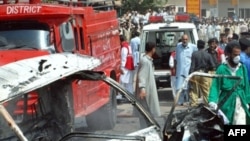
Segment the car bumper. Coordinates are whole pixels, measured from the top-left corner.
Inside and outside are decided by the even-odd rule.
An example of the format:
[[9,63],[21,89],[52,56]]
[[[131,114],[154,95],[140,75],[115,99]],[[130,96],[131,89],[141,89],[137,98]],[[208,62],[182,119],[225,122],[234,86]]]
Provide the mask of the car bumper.
[[164,88],[171,87],[170,83],[171,85],[171,76],[169,75],[155,75],[155,80],[157,88],[157,89],[162,88]]

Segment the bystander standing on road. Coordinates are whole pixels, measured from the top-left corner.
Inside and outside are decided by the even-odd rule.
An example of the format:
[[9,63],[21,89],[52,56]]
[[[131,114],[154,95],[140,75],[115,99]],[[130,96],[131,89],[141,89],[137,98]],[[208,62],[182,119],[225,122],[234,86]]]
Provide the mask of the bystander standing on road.
[[[121,45],[121,65],[120,72],[121,70],[120,80],[120,84],[132,94],[134,93],[134,89],[133,85],[134,79],[134,69],[133,67],[131,68],[126,67],[127,60],[127,56],[130,55],[131,55],[132,58],[132,51],[130,46],[126,39],[126,37],[122,35],[120,35]],[[117,98],[118,102],[121,101],[127,101],[119,94],[118,93]]]
[[[191,57],[193,52],[196,51],[197,51],[197,47],[195,44],[189,43],[188,35],[184,34],[183,36],[182,34],[182,42],[178,43],[176,49],[176,58],[175,56],[176,64],[176,89],[178,92],[181,88],[185,79],[189,74],[189,72],[191,64]],[[189,102],[188,93],[188,86],[186,86],[180,95],[178,99],[178,105],[183,106],[184,104],[184,102]]]
[[123,35],[124,37],[125,35],[126,40],[129,41],[131,37],[131,24],[129,22],[125,22],[120,26],[123,28],[121,28]]
[[226,27],[224,30],[225,36],[228,37],[228,36],[233,34],[231,34],[232,30],[231,32],[230,27]]
[[225,26],[222,22],[220,23],[219,23],[221,27],[220,30],[220,34],[223,33],[224,33],[225,27]]
[[245,38],[241,38],[239,41],[241,48],[240,59],[241,63],[245,65],[247,69],[248,79],[250,83],[250,40],[249,40]]
[[250,39],[250,32],[241,32],[240,34],[240,38],[245,38]]
[[241,34],[243,32],[248,32],[249,29],[248,28],[247,24],[245,22],[241,22],[239,27],[240,29]]
[[205,35],[209,37],[207,38],[213,38],[214,36],[214,30],[213,26],[211,22],[209,22],[207,28],[207,35]]
[[[228,57],[226,62],[221,64],[216,70],[216,74],[221,75],[225,75],[238,76],[242,78],[240,81],[241,81],[234,91],[231,91],[234,87],[238,80],[231,79],[225,78],[217,78],[213,79],[212,85],[210,90],[209,99],[209,106],[215,109],[220,108],[221,110],[226,116],[229,121],[230,126],[231,125],[243,125],[250,124],[250,114],[249,110],[250,96],[249,85],[246,66],[240,63],[240,56],[241,48],[238,42],[234,41],[228,43],[225,49],[225,53],[226,53]],[[227,99],[224,103],[223,102],[221,107],[218,107],[218,103],[225,97],[229,97]],[[233,92],[231,93],[228,92]]]
[[[141,57],[138,69],[136,84],[136,96],[146,109],[148,109],[148,111],[152,113],[152,115],[156,117],[161,116],[160,107],[157,90],[155,81],[154,76],[154,71],[153,60],[152,56],[154,55],[155,51],[156,44],[152,42],[147,42],[145,48],[146,53]],[[142,116],[141,118],[140,116],[140,124],[142,128],[146,125],[145,121]]]
[[134,31],[132,34],[132,37],[130,41],[130,45],[132,50],[132,54],[133,56],[135,69],[134,72],[134,82],[136,78],[136,76],[138,74],[136,74],[138,70],[138,67],[140,59],[140,54],[139,52],[141,39],[140,38],[140,33],[138,31]]
[[[217,38],[212,38],[208,40],[208,46],[209,46],[206,50],[210,55],[211,56],[213,61],[216,66],[216,68],[222,63],[226,62],[226,58],[223,50],[218,46],[218,42]],[[206,78],[209,82],[209,86],[211,86],[212,80],[212,78]],[[215,74],[215,70],[209,70],[208,73],[211,74]]]
[[218,42],[217,38],[212,38],[208,40],[208,47],[209,45],[208,49],[205,50],[211,55],[213,59],[216,64],[216,66],[217,66],[222,63],[226,61],[225,55],[224,52],[218,45],[219,42]]
[[228,42],[231,42],[233,39],[233,35],[231,34],[230,33],[227,37]]
[[221,32],[219,41],[218,46],[223,50],[224,50],[228,42],[227,37],[225,34],[226,33],[222,33]]
[[170,56],[169,60],[169,64],[171,71],[171,75],[170,82],[171,80],[170,85],[171,85],[173,98],[175,98],[176,94],[176,89],[175,85],[176,81],[176,73],[175,58],[176,53],[177,52],[173,51]]
[[235,33],[233,33],[232,38],[233,41],[239,41],[239,35]]
[[234,33],[238,35],[240,35],[240,27],[238,22],[235,22],[234,25]]
[[140,41],[141,41],[139,35],[140,37],[140,33],[137,31],[133,31],[135,32],[131,34],[133,35],[130,41],[130,45],[132,49],[132,52],[134,60],[135,69],[136,71],[138,66],[139,60],[139,55]]
[[[198,40],[197,44],[198,50],[198,51],[193,52],[191,62],[190,73],[196,72],[200,72],[207,73],[208,71],[215,70],[216,65],[215,64],[212,59],[210,55],[204,50],[205,46],[205,42],[202,40]],[[207,106],[208,104],[208,96],[210,88],[210,84],[208,79],[206,77],[202,76],[195,76],[191,79],[190,92],[190,106],[195,107],[193,106],[198,106],[198,100],[199,96],[201,96],[203,97],[203,101]]]
[[217,21],[215,25],[215,30],[214,35],[219,41],[220,39],[220,34],[221,26],[220,23],[219,25]]

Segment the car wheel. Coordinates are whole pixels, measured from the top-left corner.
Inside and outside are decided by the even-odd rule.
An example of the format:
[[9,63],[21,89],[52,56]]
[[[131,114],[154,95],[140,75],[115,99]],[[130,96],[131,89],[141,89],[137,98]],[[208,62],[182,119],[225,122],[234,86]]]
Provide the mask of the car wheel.
[[86,117],[86,121],[89,128],[93,130],[100,130],[113,129],[116,123],[117,117],[117,106],[116,95],[117,91],[112,88],[110,88],[110,98],[109,102],[102,107],[98,110],[87,116]]

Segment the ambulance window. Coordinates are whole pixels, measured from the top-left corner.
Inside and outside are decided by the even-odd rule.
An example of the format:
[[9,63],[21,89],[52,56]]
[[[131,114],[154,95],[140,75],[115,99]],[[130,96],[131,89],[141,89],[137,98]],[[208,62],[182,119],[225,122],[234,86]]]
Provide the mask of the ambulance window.
[[190,41],[195,44],[196,44],[197,40],[196,42],[192,31],[191,30],[189,31],[190,35]]
[[194,38],[192,30],[187,30],[183,32],[187,35],[188,35],[189,41],[191,43],[196,44],[196,42]]
[[63,23],[60,27],[60,32],[61,40],[62,48],[64,52],[72,52],[74,50],[75,44],[74,35],[73,28],[70,22],[67,22]]
[[164,41],[166,45],[171,46],[176,46],[176,37],[174,32],[170,32],[168,33],[166,32],[163,37],[164,37]]

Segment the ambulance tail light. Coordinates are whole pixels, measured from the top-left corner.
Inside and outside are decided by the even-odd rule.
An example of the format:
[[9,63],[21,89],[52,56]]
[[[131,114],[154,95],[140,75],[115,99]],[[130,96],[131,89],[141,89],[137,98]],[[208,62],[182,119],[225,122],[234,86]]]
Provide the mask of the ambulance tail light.
[[32,4],[36,4],[41,3],[41,0],[29,0],[29,3]]
[[149,23],[160,23],[164,22],[163,16],[150,16],[149,19]]
[[179,21],[179,18],[176,14],[175,19],[175,21]]
[[175,16],[175,21],[178,22],[188,22],[190,18],[189,14],[185,13],[177,13]]

